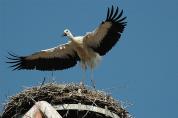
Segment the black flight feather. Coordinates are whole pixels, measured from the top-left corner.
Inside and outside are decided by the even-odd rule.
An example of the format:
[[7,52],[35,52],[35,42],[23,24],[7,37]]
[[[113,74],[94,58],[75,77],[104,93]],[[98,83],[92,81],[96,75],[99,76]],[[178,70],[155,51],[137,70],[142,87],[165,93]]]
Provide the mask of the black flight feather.
[[113,5],[110,10],[109,7],[107,11],[107,16],[105,22],[104,22],[100,25],[105,25],[106,22],[110,22],[111,23],[111,27],[108,30],[106,34],[97,47],[91,47],[94,51],[98,52],[101,56],[105,55],[118,41],[120,38],[121,34],[123,31],[125,27],[127,22],[123,21],[127,18],[125,17],[122,18],[123,13],[123,9],[119,14],[119,8],[117,7],[115,11]]

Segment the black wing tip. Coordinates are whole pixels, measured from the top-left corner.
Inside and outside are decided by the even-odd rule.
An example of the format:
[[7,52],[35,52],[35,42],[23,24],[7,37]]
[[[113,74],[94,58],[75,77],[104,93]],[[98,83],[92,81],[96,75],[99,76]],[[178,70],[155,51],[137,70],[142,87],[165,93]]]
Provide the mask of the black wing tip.
[[[122,19],[123,12],[123,8],[119,13],[119,7],[117,6],[115,11],[115,9],[113,5],[112,5],[110,9],[108,6],[107,16],[105,21],[109,21],[117,23],[121,23],[128,17],[123,17]],[[125,22],[124,22],[125,24],[127,23]]]
[[23,69],[21,67],[21,63],[23,59],[24,58],[16,55],[16,54],[9,52],[8,51],[9,56],[5,57],[10,61],[6,61],[6,63],[11,64],[12,64],[12,65],[8,67],[13,68],[12,71],[17,70]]

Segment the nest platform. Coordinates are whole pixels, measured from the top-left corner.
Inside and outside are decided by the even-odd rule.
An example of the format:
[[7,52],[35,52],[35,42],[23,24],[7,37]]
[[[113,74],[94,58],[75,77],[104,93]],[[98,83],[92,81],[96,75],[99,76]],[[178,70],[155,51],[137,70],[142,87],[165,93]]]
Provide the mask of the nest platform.
[[129,114],[126,110],[122,108],[120,103],[109,95],[104,92],[105,91],[94,90],[93,88],[84,86],[77,84],[64,84],[49,83],[39,86],[28,88],[26,89],[14,96],[10,97],[8,101],[5,105],[4,110],[2,114],[2,118],[17,118],[23,115],[38,101],[46,101],[52,105],[58,112],[63,118],[129,118]]

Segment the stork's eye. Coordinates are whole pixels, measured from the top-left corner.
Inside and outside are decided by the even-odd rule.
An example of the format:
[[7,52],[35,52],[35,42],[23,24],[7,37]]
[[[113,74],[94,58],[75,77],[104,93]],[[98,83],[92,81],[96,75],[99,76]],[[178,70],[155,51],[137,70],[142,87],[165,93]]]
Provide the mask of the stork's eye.
[[65,31],[68,32],[68,31],[69,30]]

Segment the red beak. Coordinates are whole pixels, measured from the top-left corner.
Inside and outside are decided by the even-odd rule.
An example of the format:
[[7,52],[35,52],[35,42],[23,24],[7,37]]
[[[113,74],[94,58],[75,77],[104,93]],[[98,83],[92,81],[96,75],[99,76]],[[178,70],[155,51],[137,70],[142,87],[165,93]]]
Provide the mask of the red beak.
[[63,33],[62,36],[67,36],[67,34],[65,33]]

